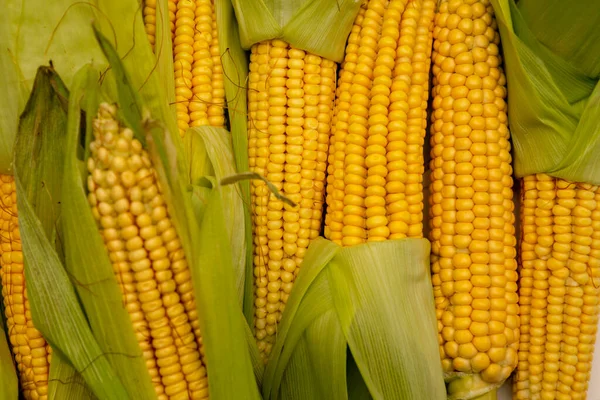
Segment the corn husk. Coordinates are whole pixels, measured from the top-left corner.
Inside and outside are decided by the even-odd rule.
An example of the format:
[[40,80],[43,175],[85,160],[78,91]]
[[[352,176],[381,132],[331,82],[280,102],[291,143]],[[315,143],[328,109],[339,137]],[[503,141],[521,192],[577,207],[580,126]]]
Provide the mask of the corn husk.
[[600,95],[599,71],[596,55],[600,38],[597,15],[588,11],[595,6],[595,1],[580,1],[572,5],[553,0],[549,2],[520,1],[517,6],[513,0],[492,0],[495,10],[502,42],[508,85],[509,120],[515,156],[515,173],[520,177],[538,173],[544,173],[570,181],[600,184],[600,159],[597,155],[600,150]]
[[[248,72],[248,60],[246,52],[242,48],[238,26],[231,0],[219,1],[215,5],[217,20],[217,26],[222,28],[218,30],[220,50],[225,79],[224,85],[230,129],[232,145],[237,171],[248,171],[249,167],[248,154],[247,113],[247,93],[245,89]],[[244,232],[246,247],[246,254],[243,308],[244,314],[249,325],[253,327],[253,245],[250,192],[250,183],[246,181],[240,181],[238,186],[244,209]],[[252,338],[251,343],[255,343]]]
[[[278,332],[278,338],[265,372],[262,395],[266,399],[295,399],[318,398],[345,399],[446,399],[446,392],[438,352],[435,315],[429,275],[429,242],[424,239],[410,239],[367,244],[344,249],[326,239],[317,239],[310,246],[286,307]],[[350,362],[346,351],[352,352]]]
[[242,46],[248,50],[253,44],[267,40],[280,39],[295,47],[337,62],[342,62],[347,38],[350,32],[354,20],[362,3],[356,0],[296,0],[292,1],[280,0],[233,0],[233,4],[240,29],[240,35]]
[[89,388],[84,379],[74,368],[71,364],[59,350],[54,350],[52,357],[52,364],[49,376],[49,381],[60,383],[49,385],[48,398],[53,399],[78,400],[95,400],[97,398]]

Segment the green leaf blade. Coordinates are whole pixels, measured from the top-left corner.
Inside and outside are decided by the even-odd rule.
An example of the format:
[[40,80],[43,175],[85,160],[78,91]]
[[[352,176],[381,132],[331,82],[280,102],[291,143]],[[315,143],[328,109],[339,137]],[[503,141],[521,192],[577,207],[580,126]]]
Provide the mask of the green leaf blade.
[[406,239],[345,248],[328,270],[336,309],[355,361],[374,399],[445,399],[446,393],[438,350],[435,310],[429,272],[429,242],[424,239]]

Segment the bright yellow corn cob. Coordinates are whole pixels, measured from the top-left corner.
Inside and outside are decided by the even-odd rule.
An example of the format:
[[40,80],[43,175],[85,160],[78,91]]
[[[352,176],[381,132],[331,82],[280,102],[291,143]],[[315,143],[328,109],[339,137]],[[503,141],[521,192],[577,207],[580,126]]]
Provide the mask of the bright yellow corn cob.
[[492,7],[488,0],[451,0],[442,2],[435,18],[433,56],[433,111],[431,135],[430,238],[432,245],[432,278],[437,309],[440,350],[444,371],[450,375],[459,373],[472,374],[472,378],[481,385],[498,383],[509,377],[516,364],[519,332],[517,283],[512,170],[506,110],[506,80],[500,65],[499,37]]
[[525,177],[522,182],[520,276],[521,338],[519,350],[519,361],[514,387],[515,399],[585,399],[589,381],[598,321],[600,294],[600,189],[596,186],[574,183],[541,174]]
[[310,241],[319,236],[324,198],[326,164],[335,87],[335,63],[317,56],[292,47],[279,39],[254,45],[251,52],[248,99],[249,164],[250,169],[266,177],[283,194],[299,206],[292,207],[273,197],[263,181],[253,181],[251,186],[255,252],[254,263],[255,289],[255,332],[261,354],[267,358],[275,339],[276,329],[299,268]]
[[0,175],[0,238],[1,252],[0,275],[2,283],[2,293],[9,337],[12,348],[18,368],[20,382],[25,399],[47,399],[49,368],[51,350],[40,332],[33,325],[25,283],[23,259],[17,213],[16,190],[13,177],[8,175]]
[[134,139],[132,131],[119,125],[115,118],[116,108],[103,103],[100,107],[97,118],[94,122],[94,141],[90,144],[91,156],[88,161],[88,185],[89,193],[88,198],[113,264],[114,271],[122,291],[124,304],[129,314],[141,349],[157,393],[161,399],[208,399],[208,384],[198,319],[190,274],[182,246],[171,220],[149,156],[138,140]]
[[325,236],[335,242],[347,246],[372,241],[423,236],[423,196],[422,183],[424,166],[423,151],[426,123],[432,32],[435,2],[427,0],[371,0],[359,13],[350,36],[336,94],[336,101],[329,160],[328,193],[327,199],[328,209],[325,224]]
[[[174,72],[177,122],[182,137],[188,127],[208,125],[219,127],[225,127],[225,106],[224,79],[219,47],[214,0],[168,0],[169,16],[173,42]],[[144,10],[144,20],[148,37],[151,44],[155,45],[156,23],[156,0],[146,0]]]

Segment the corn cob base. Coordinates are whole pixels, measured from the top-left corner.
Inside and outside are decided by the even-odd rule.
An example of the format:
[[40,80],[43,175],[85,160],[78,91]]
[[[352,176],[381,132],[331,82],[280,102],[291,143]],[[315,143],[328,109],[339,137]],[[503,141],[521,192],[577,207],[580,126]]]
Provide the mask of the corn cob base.
[[585,399],[589,381],[597,329],[600,298],[600,189],[596,186],[565,181],[541,174],[526,177],[522,180],[520,296],[521,318],[521,342],[519,350],[517,373],[513,388],[515,399]]
[[34,328],[25,283],[23,259],[17,212],[16,191],[14,180],[12,176],[0,175],[0,240],[1,252],[0,275],[2,282],[2,294],[9,338],[15,358],[23,394],[26,400],[35,399],[47,399],[49,369],[51,350],[40,332]]

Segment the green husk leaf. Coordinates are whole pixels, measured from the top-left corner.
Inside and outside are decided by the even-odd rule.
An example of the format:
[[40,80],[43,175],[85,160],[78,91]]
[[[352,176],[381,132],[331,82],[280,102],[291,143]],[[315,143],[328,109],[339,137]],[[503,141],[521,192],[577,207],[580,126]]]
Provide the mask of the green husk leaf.
[[16,142],[15,161],[15,179],[19,217],[19,225],[22,241],[26,278],[32,317],[35,325],[42,333],[52,347],[62,352],[82,376],[96,396],[101,399],[128,398],[125,387],[110,366],[88,325],[68,275],[62,264],[60,251],[55,250],[61,246],[62,233],[57,225],[60,207],[60,187],[62,179],[62,170],[47,165],[61,165],[62,161],[67,120],[64,102],[60,97],[60,80],[51,68],[41,67],[38,73],[32,94],[22,117]]
[[14,59],[14,47],[11,45],[10,40],[12,31],[10,23],[11,16],[15,9],[17,1],[5,5],[4,12],[0,14],[0,72],[0,91],[4,94],[3,99],[0,104],[0,173],[5,174],[11,172],[12,154],[14,139],[17,131],[18,123],[18,117],[26,102],[28,89],[24,83],[20,78],[20,71]]
[[133,329],[128,312],[124,308],[121,291],[114,274],[113,268],[87,199],[84,181],[79,170],[85,161],[78,158],[80,138],[81,109],[86,110],[86,136],[92,136],[92,120],[95,116],[100,99],[99,88],[97,84],[99,73],[89,66],[83,68],[76,77],[70,98],[67,137],[66,143],[67,155],[64,162],[63,209],[61,222],[64,234],[67,270],[71,276],[93,332],[106,358],[125,386],[130,398],[142,397],[146,399],[156,398],[155,392]]
[[121,105],[120,110],[121,115],[124,119],[124,121],[133,131],[136,138],[145,144],[145,139],[142,124],[142,111],[140,107],[141,101],[138,94],[131,85],[128,77],[120,61],[120,58],[113,46],[103,34],[99,31],[97,27],[94,27],[94,33],[99,44],[102,50],[109,62],[115,75],[115,80],[118,82],[116,86],[117,96]]
[[[563,46],[551,33],[547,37],[542,35],[540,21],[532,24],[530,15],[526,21],[513,0],[492,0],[501,36],[508,84],[508,107],[515,158],[515,172],[520,177],[538,173],[545,173],[570,181],[600,184],[600,159],[596,156],[600,150],[600,126],[596,123],[600,118],[600,92],[598,77],[585,66],[576,65],[565,57],[573,46],[582,47],[581,42]],[[572,25],[574,29],[567,34],[571,37],[581,36],[593,28],[585,25],[591,21],[586,17],[574,25],[571,13],[553,7],[542,20],[552,21],[559,26]],[[532,5],[523,6],[528,14],[534,9]],[[545,29],[555,30],[554,24]]]
[[528,28],[541,43],[582,71],[589,77],[600,78],[600,65],[596,56],[600,53],[600,32],[597,28],[600,24],[600,14],[596,12],[590,12],[597,3],[593,0],[582,0],[568,3],[561,0],[521,0],[516,4]]
[[246,333],[246,340],[247,342],[254,374],[259,391],[261,390],[264,378],[265,365],[258,349],[255,337],[249,325],[246,323],[244,325]]
[[303,6],[283,28],[283,37],[293,46],[321,56],[329,60],[342,63],[347,39],[362,2],[353,0],[330,0],[326,2],[313,0],[304,1]]
[[362,3],[354,0],[297,0],[293,1],[279,0],[232,0],[240,27],[241,41],[244,48],[249,49],[253,44],[272,39],[281,39],[295,47],[337,62],[342,62],[346,43],[354,20]]
[[8,332],[6,331],[6,327],[2,318],[0,316],[0,381],[3,383],[0,386],[0,399],[18,399],[18,381],[11,351],[9,347]]
[[154,52],[156,59],[155,69],[152,73],[157,75],[159,81],[162,86],[162,92],[169,105],[172,115],[176,118],[175,82],[173,78],[174,65],[173,60],[173,50],[169,17],[168,0],[156,0],[156,7],[155,42]]
[[240,37],[241,43],[244,49],[249,49],[253,44],[281,36],[283,31],[280,24],[275,18],[272,13],[272,1],[268,4],[260,0],[256,1],[232,0],[240,32]]
[[[224,86],[235,162],[238,172],[249,171],[248,152],[247,119],[247,99],[246,82],[248,74],[248,59],[240,41],[239,29],[231,0],[216,1],[215,7],[217,26],[226,28],[218,29],[219,43],[224,75]],[[244,207],[244,231],[246,246],[246,271],[243,310],[249,325],[253,327],[253,246],[251,213],[250,182],[240,182],[239,187]]]
[[[273,347],[265,371],[263,383],[263,399],[275,399],[279,397],[284,374],[292,356],[297,343],[302,339],[304,332],[313,321],[332,307],[331,302],[326,300],[330,292],[328,283],[324,276],[323,271],[341,248],[326,239],[318,238],[311,243],[287,303],[286,308],[278,328],[278,338]],[[306,390],[314,389],[315,396],[319,394],[315,386],[307,386]],[[313,368],[298,368],[297,371],[309,371]]]
[[[209,174],[214,176],[217,181],[236,173],[234,157],[231,146],[231,139],[229,133],[224,129],[206,126],[188,129],[184,141],[188,159],[191,160],[190,175],[192,184]],[[243,301],[245,287],[246,269],[246,245],[245,236],[240,237],[240,232],[243,232],[245,223],[244,208],[239,185],[228,185],[220,188],[221,199],[224,209],[224,218],[231,251],[233,269],[240,307]]]
[[[0,20],[0,66],[3,72],[0,87],[5,95],[0,106],[0,171],[9,172],[13,143],[18,117],[22,110],[38,66],[47,64],[51,61],[67,86],[71,86],[75,72],[88,63],[99,69],[106,68],[108,63],[96,41],[91,25],[93,20],[99,30],[114,43],[118,43],[116,50],[125,65],[137,71],[131,85],[138,91],[155,118],[159,118],[172,129],[176,127],[173,113],[168,105],[173,94],[164,88],[170,88],[168,80],[161,80],[159,75],[170,69],[172,78],[172,69],[158,65],[146,37],[140,4],[132,0],[107,0],[99,2],[91,0],[56,0],[51,2],[15,0],[8,3]],[[112,71],[105,70],[108,77]],[[116,90],[114,83],[111,89]],[[155,67],[158,72],[153,74]]]
[[[260,395],[257,387],[249,349],[246,341],[245,320],[235,292],[234,268],[232,267],[231,248],[227,239],[228,233],[225,224],[225,213],[222,195],[217,187],[212,193],[207,204],[198,238],[195,252],[200,268],[194,268],[192,272],[194,278],[194,293],[199,301],[203,316],[200,320],[206,352],[210,397],[220,399],[259,399]],[[223,354],[231,354],[235,357],[224,357]]]
[[64,357],[60,351],[55,349],[52,355],[49,378],[48,395],[48,399],[75,400],[93,400],[97,399],[87,386],[83,378]]
[[[346,351],[347,345],[336,314],[331,306],[328,311],[324,312],[309,325],[295,347],[289,366],[284,374],[279,399],[301,400],[311,398],[330,399],[348,399],[346,379],[338,379],[346,375]],[[330,295],[328,301],[332,301]]]
[[[310,246],[280,323],[278,340],[275,344],[266,371],[263,393],[265,399],[303,398],[316,398],[399,399],[446,399],[446,393],[436,337],[437,328],[429,272],[429,242],[424,239],[409,239],[368,244],[344,249],[324,239],[317,239]],[[331,312],[336,318],[328,320],[328,330],[332,331],[334,322],[343,337],[337,340],[323,334],[311,336],[311,331],[318,332],[318,326]],[[363,382],[346,382],[347,364],[345,351],[348,346]],[[325,388],[314,380],[323,375],[330,386],[325,398],[320,391]],[[341,382],[336,388],[331,382]],[[346,387],[354,388],[351,394]],[[312,340],[305,340],[308,333]]]
[[336,310],[356,363],[374,399],[445,399],[446,395],[437,342],[437,324],[429,271],[429,242],[424,239],[406,239],[364,245],[343,249],[328,269]]
[[[95,15],[91,5],[73,0],[58,0],[50,2],[15,0],[7,3],[0,19],[0,68],[2,72],[0,79],[0,89],[5,94],[0,101],[0,169],[2,173],[11,173],[12,153],[19,118],[33,85],[38,66],[51,62],[68,86],[74,74],[85,63],[103,60],[100,51],[94,45],[95,41],[88,26],[86,35],[86,27]],[[74,52],[70,49],[87,49],[86,53],[79,51]]]

